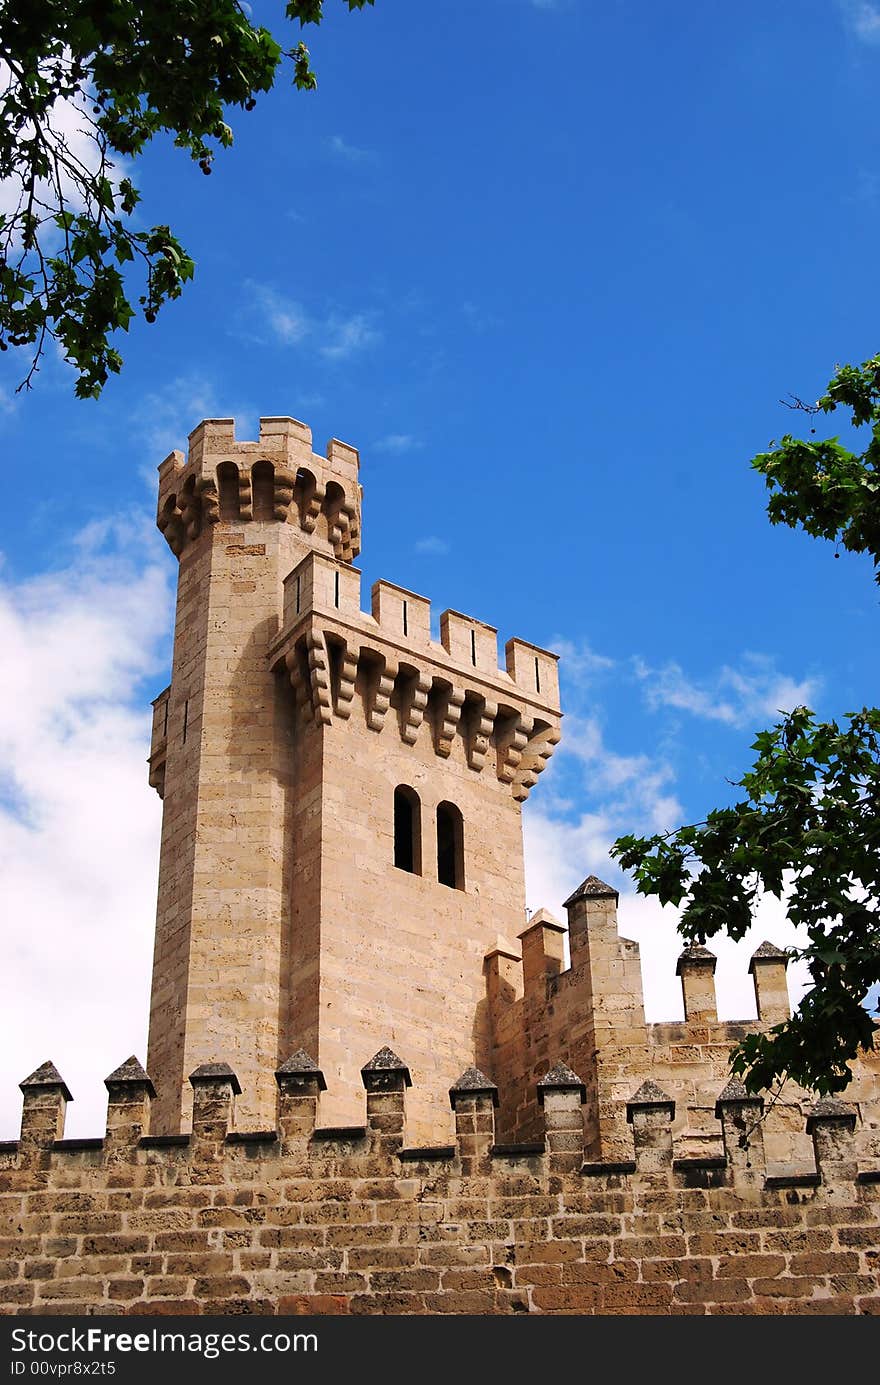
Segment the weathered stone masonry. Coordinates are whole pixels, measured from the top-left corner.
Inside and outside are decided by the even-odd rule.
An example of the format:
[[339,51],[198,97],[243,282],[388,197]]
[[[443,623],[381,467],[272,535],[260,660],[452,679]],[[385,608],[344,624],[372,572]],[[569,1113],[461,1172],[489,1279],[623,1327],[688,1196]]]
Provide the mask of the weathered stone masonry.
[[355,1128],[314,1128],[324,1078],[306,1053],[298,1053],[277,1072],[277,1124],[271,1131],[240,1134],[228,1130],[238,1079],[221,1063],[193,1072],[192,1133],[174,1137],[146,1137],[152,1084],[133,1059],[109,1077],[107,1134],[102,1141],[62,1140],[66,1087],[50,1064],[25,1082],[21,1140],[0,1150],[0,1293],[4,1312],[29,1314],[293,1313],[868,1314],[880,1313],[880,1169],[859,1169],[853,1154],[854,1108],[842,1102],[819,1102],[807,1118],[815,1167],[798,1175],[767,1176],[757,1115],[761,1104],[733,1083],[719,1094],[717,1110],[726,1153],[720,1158],[673,1159],[672,1102],[654,1083],[643,1084],[625,1107],[634,1146],[627,1162],[583,1163],[582,1083],[561,1064],[542,1079],[543,1140],[513,1148],[495,1143],[495,1085],[473,1068],[450,1091],[457,1135],[449,1147],[408,1148],[404,1131],[409,1070],[386,1048],[365,1066],[366,1124]]
[[180,564],[171,686],[155,700],[149,778],[164,802],[147,1073],[133,1057],[109,1076],[105,1136],[65,1141],[66,1084],[50,1062],[24,1081],[21,1139],[0,1145],[0,1311],[7,1313],[876,1313],[880,1307],[880,1049],[863,1056],[841,1101],[818,1102],[789,1082],[765,1104],[729,1079],[729,1050],[743,1035],[787,1017],[786,954],[766,942],[751,957],[757,1020],[718,1020],[711,952],[691,946],[679,958],[685,1020],[646,1025],[638,944],[618,935],[616,890],[590,875],[568,900],[565,926],[544,910],[525,921],[521,808],[561,737],[556,655],[512,638],[499,668],[496,630],[456,611],[442,612],[434,641],[428,600],[384,580],[373,584],[369,613],[360,606],[361,491],[356,450],[335,440],[317,457],[308,427],[289,418],[267,418],[256,442],[236,441],[231,420],[205,420],[160,467],[158,523]]

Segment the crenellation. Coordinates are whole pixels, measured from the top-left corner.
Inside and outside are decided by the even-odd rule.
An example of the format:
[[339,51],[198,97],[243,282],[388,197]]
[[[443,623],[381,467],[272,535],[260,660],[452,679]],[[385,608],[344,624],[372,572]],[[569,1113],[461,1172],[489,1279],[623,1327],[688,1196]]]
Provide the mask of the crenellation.
[[[312,552],[284,579],[283,629],[274,643],[270,657],[276,667],[310,627],[318,630],[375,670],[383,661],[389,677],[397,678],[402,672],[417,683],[416,717],[402,719],[401,734],[408,743],[413,743],[433,690],[436,703],[446,690],[452,689],[450,726],[439,725],[434,731],[437,753],[446,757],[463,708],[470,767],[480,772],[492,750],[497,776],[512,784],[518,802],[525,798],[560,740],[558,702],[515,703],[521,691],[510,686],[509,675],[485,657],[478,666],[467,660],[452,661],[446,648],[430,640],[430,603],[386,581],[373,584],[371,614],[360,611],[360,572]],[[376,712],[372,729],[384,727],[387,708],[382,700],[367,713]],[[376,691],[374,679],[369,692],[372,699]],[[382,698],[392,690],[379,687]]]
[[359,550],[361,490],[358,480],[358,455],[356,450],[333,439],[323,459],[311,451],[311,430],[293,419],[261,419],[259,439],[254,442],[236,440],[233,420],[204,420],[190,435],[187,455],[175,450],[160,466],[157,523],[176,555],[182,556],[187,546],[216,524],[266,522],[295,523],[300,530],[340,559],[350,563]]
[[232,419],[204,420],[159,469],[158,525],[180,561],[172,682],[154,701],[148,778],[164,800],[147,1068],[131,1056],[107,1078],[106,1133],[92,1139],[64,1139],[67,1085],[48,1062],[22,1084],[22,1137],[0,1145],[0,1311],[149,1313],[498,1312],[875,1312],[880,1180],[880,1047],[860,1058],[842,1101],[818,1101],[795,1086],[753,1095],[730,1076],[731,1047],[789,1013],[784,951],[767,942],[752,957],[758,1020],[718,1020],[711,952],[692,945],[679,958],[684,1020],[646,1024],[638,944],[618,934],[618,891],[591,875],[566,901],[567,923],[525,909],[521,807],[561,738],[557,656],[519,639],[508,640],[500,669],[496,629],[454,610],[444,612],[434,641],[429,600],[385,580],[373,584],[369,612],[361,611],[359,458],[356,449],[332,439],[321,459],[304,423],[263,417],[257,441],[237,441]]
[[[279,416],[260,417],[259,424],[259,443],[265,446],[279,445],[287,449],[291,455],[296,455],[301,451],[306,458],[312,454],[312,431],[308,425],[291,417]],[[278,445],[277,439],[284,440]]]
[[751,957],[749,971],[753,978],[758,1018],[768,1026],[787,1020],[791,1014],[786,975],[789,958],[786,952],[765,940]]
[[[876,1307],[875,1261],[880,1230],[880,1166],[863,1167],[854,1144],[855,1110],[840,1101],[818,1102],[805,1120],[817,1148],[814,1166],[780,1176],[763,1169],[759,1123],[742,1138],[756,1103],[735,1081],[716,1093],[719,1119],[731,1138],[725,1157],[676,1157],[672,1136],[673,1097],[650,1078],[625,1100],[630,1157],[597,1163],[585,1160],[581,1109],[587,1085],[558,1059],[536,1085],[541,1139],[511,1144],[496,1140],[497,1087],[473,1065],[449,1089],[456,1131],[452,1145],[427,1147],[406,1143],[407,1108],[412,1090],[408,1065],[385,1045],[362,1069],[367,1121],[354,1127],[315,1126],[326,1090],[322,1073],[305,1050],[294,1054],[277,1069],[277,1122],[273,1129],[244,1133],[228,1129],[238,1079],[221,1060],[192,1073],[195,1112],[192,1137],[143,1137],[122,1156],[104,1140],[56,1142],[37,1169],[21,1151],[0,1168],[0,1311],[10,1315],[67,1311],[133,1313],[223,1312],[234,1297],[238,1311],[286,1315],[292,1292],[304,1295],[301,1312],[473,1312],[472,1294],[485,1298],[477,1311],[577,1312],[584,1315],[658,1311],[699,1303],[707,1313],[805,1312],[812,1304],[837,1313],[871,1313]],[[149,1078],[133,1058],[108,1078],[108,1115],[122,1085],[135,1084],[152,1101]],[[421,1305],[389,1297],[389,1285],[420,1284]],[[54,1068],[22,1092],[58,1089]],[[500,1304],[499,1291],[518,1301]]]
[[452,661],[460,667],[471,667],[493,675],[499,668],[497,630],[481,621],[452,610],[445,610],[440,617],[440,643]]
[[[659,1083],[675,1105],[672,1135],[676,1158],[718,1158],[741,1113],[735,1105],[723,1114],[715,1096],[729,1077],[730,1051],[748,1034],[762,1032],[767,1020],[718,1021],[715,1011],[713,976],[715,959],[707,949],[692,945],[680,956],[676,969],[685,984],[685,1021],[645,1024],[638,945],[617,934],[617,891],[592,876],[567,900],[569,967],[563,965],[565,928],[540,910],[520,934],[522,954],[498,944],[487,952],[484,963],[487,1005],[492,1033],[491,1070],[503,1075],[499,1128],[503,1138],[531,1138],[538,1118],[532,1091],[554,1053],[582,1076],[587,1094],[583,1122],[590,1161],[619,1161],[628,1138],[621,1126],[621,1113],[636,1075]],[[775,1097],[761,1123],[761,1156],[773,1170],[799,1168],[811,1155],[804,1122],[809,1108],[809,1096],[790,1082]],[[855,1064],[850,1103],[860,1113],[856,1141],[862,1158],[878,1156],[880,1052],[874,1051]],[[778,965],[784,978],[785,953],[766,943],[760,950],[764,967]]]
[[709,950],[697,944],[692,944],[684,950],[677,960],[676,974],[681,980],[685,1020],[689,1024],[714,1024],[717,1020],[717,1010],[714,975],[717,959]]
[[551,706],[559,706],[558,655],[517,638],[511,638],[505,646],[506,671],[516,685]]

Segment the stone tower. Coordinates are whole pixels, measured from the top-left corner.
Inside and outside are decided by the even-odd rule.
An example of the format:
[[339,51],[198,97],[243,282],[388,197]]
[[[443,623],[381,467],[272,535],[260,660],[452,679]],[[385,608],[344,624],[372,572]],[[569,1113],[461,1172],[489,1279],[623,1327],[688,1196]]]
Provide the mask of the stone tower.
[[295,1049],[306,1048],[328,1076],[324,1117],[337,1125],[360,1118],[363,1060],[386,1042],[404,1054],[416,1082],[407,1121],[413,1138],[435,1136],[444,1094],[466,1066],[491,1067],[493,1039],[482,964],[500,937],[517,937],[525,923],[521,805],[560,738],[556,656],[517,639],[507,641],[505,667],[499,669],[495,628],[451,610],[442,613],[434,641],[428,600],[382,580],[372,587],[370,613],[360,610],[358,452],[334,439],[323,458],[312,453],[310,429],[289,418],[265,418],[257,442],[238,442],[231,420],[204,420],[190,435],[188,457],[175,451],[159,468],[158,525],[180,561],[172,681],[155,703],[149,779],[165,800],[147,1068],[158,1090],[152,1129],[171,1133],[189,1122],[189,1074],[203,1062],[230,1062],[243,1088],[236,1119],[240,1128],[271,1128],[277,1119],[274,1071]]

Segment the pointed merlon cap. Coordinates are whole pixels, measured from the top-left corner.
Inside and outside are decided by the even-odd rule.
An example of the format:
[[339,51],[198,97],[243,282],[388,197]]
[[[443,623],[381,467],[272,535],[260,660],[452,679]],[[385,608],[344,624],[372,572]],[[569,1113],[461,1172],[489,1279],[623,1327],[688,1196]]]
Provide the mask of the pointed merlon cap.
[[226,1081],[230,1083],[234,1094],[239,1095],[242,1089],[236,1075],[231,1067],[226,1062],[210,1062],[201,1065],[190,1074],[189,1079],[192,1086]]
[[722,1090],[717,1099],[715,1109],[715,1115],[717,1119],[721,1118],[723,1106],[741,1106],[750,1105],[757,1106],[763,1109],[764,1101],[761,1097],[748,1091],[744,1085],[738,1078],[732,1077]]
[[361,1074],[365,1087],[369,1088],[370,1082],[379,1075],[398,1075],[402,1080],[404,1085],[408,1087],[412,1085],[410,1073],[406,1064],[387,1046],[383,1046],[361,1070]]
[[56,1088],[60,1090],[66,1101],[71,1102],[73,1098],[65,1082],[52,1062],[47,1060],[27,1078],[18,1085],[23,1093],[41,1088]]
[[567,926],[559,922],[548,910],[541,908],[532,915],[525,926],[520,932],[518,936],[522,938],[533,929],[540,926],[562,933],[567,932]]
[[821,1123],[831,1123],[835,1125],[844,1126],[853,1131],[856,1124],[856,1111],[853,1106],[840,1100],[824,1098],[814,1104],[807,1115],[806,1129],[808,1134],[812,1133],[814,1126]]
[[764,941],[751,956],[749,967],[749,974],[753,974],[756,962],[758,964],[771,962],[780,963],[787,967],[789,960],[788,953],[768,941]]
[[543,1106],[545,1095],[548,1091],[579,1091],[581,1103],[586,1100],[586,1092],[584,1084],[578,1076],[562,1062],[558,1062],[549,1072],[538,1081],[537,1086],[539,1104]]
[[626,1110],[628,1123],[632,1123],[634,1110],[650,1108],[668,1108],[671,1120],[674,1116],[675,1110],[675,1101],[649,1078],[627,1102]]
[[305,1049],[300,1048],[281,1064],[275,1073],[276,1082],[280,1085],[287,1078],[312,1079],[317,1082],[319,1091],[326,1091],[326,1082],[323,1073],[313,1058],[309,1055]]
[[105,1085],[109,1090],[114,1086],[145,1086],[150,1096],[155,1099],[156,1094],[153,1082],[136,1057],[132,1055],[105,1079]]
[[481,1095],[491,1095],[494,1106],[498,1107],[498,1090],[496,1085],[479,1070],[474,1066],[470,1066],[449,1090],[450,1102],[454,1110],[456,1096]]
[[611,898],[617,901],[619,897],[618,891],[593,875],[589,875],[582,883],[565,901],[563,906],[567,909],[577,902],[584,899]]
[[715,954],[700,944],[694,943],[684,949],[677,960],[676,975],[680,976],[685,968],[694,966],[711,968],[713,974],[717,961]]

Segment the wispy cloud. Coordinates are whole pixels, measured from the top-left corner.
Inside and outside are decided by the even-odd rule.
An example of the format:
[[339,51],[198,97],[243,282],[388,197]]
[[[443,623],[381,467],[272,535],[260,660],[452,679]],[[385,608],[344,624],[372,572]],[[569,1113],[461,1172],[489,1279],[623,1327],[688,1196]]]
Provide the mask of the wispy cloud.
[[848,200],[863,203],[876,203],[880,198],[880,173],[865,169],[860,169],[857,174],[855,190]]
[[375,441],[372,448],[373,452],[395,455],[399,455],[407,453],[422,447],[422,442],[412,434],[398,433],[391,433]]
[[480,333],[488,331],[500,325],[500,317],[469,299],[462,303],[461,310],[467,324],[476,332]]
[[414,545],[415,552],[425,555],[443,556],[450,552],[450,543],[437,536],[427,536],[418,539]]
[[239,439],[255,437],[258,425],[255,413],[247,408],[233,408],[230,414],[228,397],[225,410],[221,405],[216,384],[200,373],[185,373],[174,378],[144,396],[130,417],[136,425],[138,444],[143,454],[140,473],[153,501],[156,482],[156,467],[174,449],[186,450],[188,434],[201,419],[231,415],[236,421],[236,434]]
[[861,42],[872,45],[880,45],[880,7],[866,0],[838,0],[838,6],[841,11],[845,25],[852,34]]
[[821,679],[810,677],[797,680],[779,672],[767,656],[747,654],[740,669],[725,666],[712,678],[700,681],[688,677],[679,664],[671,662],[654,669],[637,657],[632,661],[636,676],[643,682],[646,700],[650,708],[670,707],[703,718],[739,728],[747,727],[757,720],[788,712],[798,705],[811,703],[821,688]]
[[550,643],[550,647],[560,656],[561,664],[567,683],[577,684],[580,690],[594,682],[596,678],[616,667],[616,661],[593,650],[586,640],[576,642],[561,636],[555,636]]
[[309,334],[313,326],[307,313],[299,303],[284,297],[269,286],[247,280],[244,286],[250,296],[250,305],[254,313],[260,317],[263,324],[280,343],[287,345],[298,344]]
[[306,344],[317,349],[318,354],[328,361],[344,360],[382,340],[373,316],[364,312],[348,314],[333,311],[323,316],[310,311],[297,301],[288,298],[269,285],[249,280],[245,284],[247,299],[245,313],[251,334],[257,340],[265,340],[267,335],[283,346],[297,347]]
[[326,339],[319,348],[320,352],[325,358],[336,361],[345,359],[380,340],[381,335],[366,314],[361,313],[345,318],[331,316],[327,321],[323,330]]
[[375,160],[376,156],[375,152],[366,148],[357,146],[348,142],[339,133],[327,137],[326,145],[332,154],[347,162],[354,163],[371,162]]

